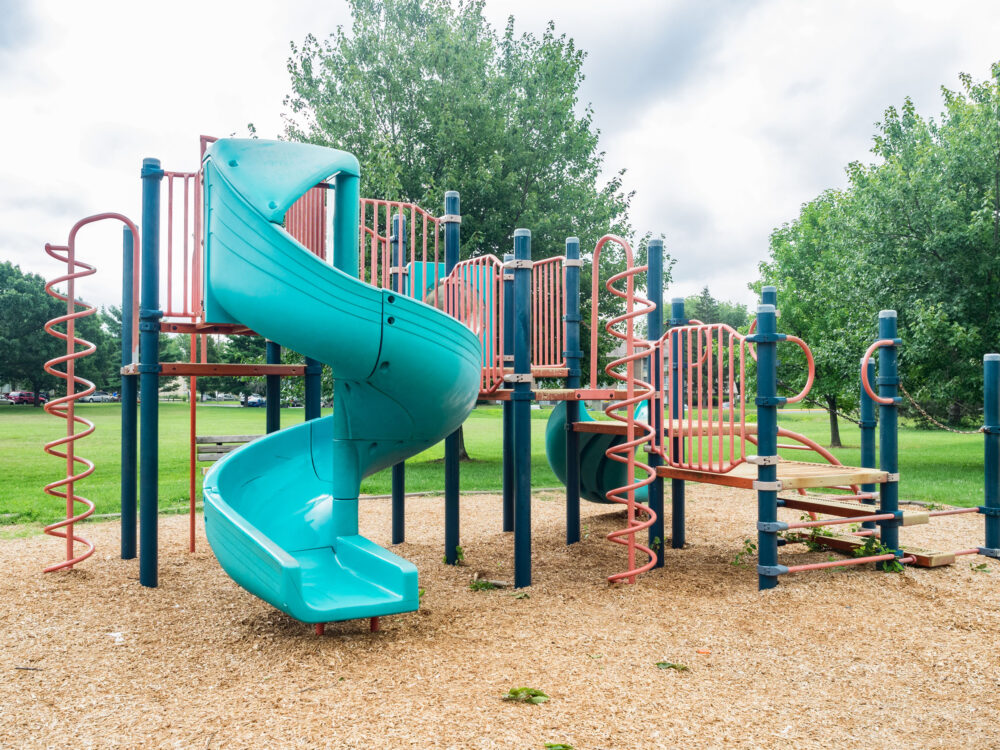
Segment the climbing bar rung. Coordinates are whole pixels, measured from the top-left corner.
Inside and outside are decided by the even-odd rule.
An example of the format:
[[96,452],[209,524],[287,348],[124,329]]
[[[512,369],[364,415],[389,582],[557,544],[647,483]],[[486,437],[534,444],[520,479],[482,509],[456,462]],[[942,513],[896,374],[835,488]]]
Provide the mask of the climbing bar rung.
[[[938,567],[953,564],[955,560],[955,554],[931,550],[910,545],[906,545],[901,548],[905,555],[912,557],[914,564],[920,567]],[[832,550],[848,554],[853,554],[864,546],[865,540],[859,533],[849,535],[817,535],[812,537],[812,541]]]
[[930,511],[926,514],[931,517],[962,514],[971,513],[978,513],[979,509],[976,507],[971,507],[969,508],[957,508],[942,510]]
[[[810,522],[810,526],[819,526],[829,523],[887,520],[873,515],[873,505],[846,501],[838,498],[788,494],[779,498],[783,507],[815,513],[823,513],[844,517],[844,520],[828,520],[816,522]],[[902,526],[908,526],[929,523],[929,514],[925,511],[908,511],[901,511],[899,519]],[[805,528],[808,526],[797,526],[791,523],[789,528]],[[889,517],[896,517],[893,513]],[[881,516],[886,514],[876,514]]]
[[828,525],[834,525],[861,522],[870,522],[895,519],[896,517],[894,513],[883,513],[881,514],[876,514],[846,518],[822,519],[812,521],[798,522],[792,522],[787,524],[788,530],[822,527]]
[[[787,573],[792,573],[809,571],[844,566],[878,562],[891,560],[896,558],[893,553],[880,555],[855,558],[817,563],[806,564],[794,566],[788,566]],[[915,558],[911,556],[899,558],[899,562],[906,564],[915,562]]]

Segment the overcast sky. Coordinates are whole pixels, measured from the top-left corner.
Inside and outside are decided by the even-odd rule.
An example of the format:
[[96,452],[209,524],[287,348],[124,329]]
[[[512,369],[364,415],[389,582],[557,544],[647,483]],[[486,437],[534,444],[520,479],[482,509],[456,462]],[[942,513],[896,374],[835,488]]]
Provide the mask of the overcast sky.
[[[984,79],[1000,53],[1000,5],[994,0],[809,1],[805,0],[618,0],[487,0],[487,14],[497,28],[513,13],[519,30],[541,31],[548,19],[589,52],[581,98],[593,104],[609,172],[626,167],[625,187],[636,192],[632,214],[635,230],[663,233],[677,262],[671,295],[694,293],[707,284],[716,296],[750,302],[748,284],[766,253],[769,233],[825,188],[844,186],[847,162],[868,159],[874,124],[887,106],[911,95],[922,114],[941,111],[940,85],[957,87],[959,71]],[[0,0],[0,154],[0,256],[51,278],[58,268],[42,251],[45,241],[63,243],[74,220],[96,211],[117,210],[138,218],[140,159],[157,155],[168,169],[191,170],[197,166],[198,134],[243,135],[252,121],[262,138],[280,135],[290,43],[311,32],[321,37],[350,19],[342,0],[144,3]],[[79,248],[101,271],[79,292],[102,305],[120,300],[120,229],[116,227],[82,234]]]

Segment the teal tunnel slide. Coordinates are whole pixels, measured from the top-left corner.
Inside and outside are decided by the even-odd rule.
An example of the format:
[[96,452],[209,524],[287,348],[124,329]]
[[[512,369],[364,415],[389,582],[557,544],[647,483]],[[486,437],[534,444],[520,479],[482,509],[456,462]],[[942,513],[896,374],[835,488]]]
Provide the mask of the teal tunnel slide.
[[[603,433],[585,433],[579,433],[580,497],[592,502],[609,503],[606,496],[609,491],[626,486],[626,466],[607,457],[606,452],[610,447],[625,442],[622,436]],[[566,459],[566,444],[567,410],[565,401],[558,403],[548,419],[546,430],[546,455],[552,471],[565,486],[567,480]],[[584,422],[594,421],[583,404],[579,403],[579,421]],[[636,410],[636,418],[645,421],[647,417],[646,404],[642,403]],[[647,502],[648,487],[641,487],[636,492],[636,500]],[[646,475],[640,472],[640,478]]]
[[[457,429],[473,409],[479,389],[481,347],[475,335],[455,319],[410,297],[368,285],[358,279],[358,161],[349,153],[313,145],[259,140],[225,139],[214,143],[205,156],[205,313],[209,323],[240,323],[278,344],[331,366],[335,382],[333,415],[287,428],[241,447],[216,463],[203,482],[207,538],[223,569],[242,587],[300,621],[319,623],[413,611],[419,606],[416,567],[358,534],[358,497],[362,478],[424,450]],[[281,226],[286,211],[308,188],[334,175],[333,267],[309,252]]]

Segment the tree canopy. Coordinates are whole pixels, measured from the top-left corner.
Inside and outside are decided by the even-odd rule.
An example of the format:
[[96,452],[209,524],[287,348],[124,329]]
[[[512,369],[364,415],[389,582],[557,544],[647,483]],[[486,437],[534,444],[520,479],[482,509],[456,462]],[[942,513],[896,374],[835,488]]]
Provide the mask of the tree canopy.
[[768,283],[778,285],[782,330],[805,338],[817,359],[817,388],[831,406],[850,407],[857,401],[859,356],[876,336],[876,320],[879,309],[897,309],[901,328],[900,369],[904,387],[933,415],[956,424],[977,414],[982,402],[982,355],[1000,347],[1000,126],[1000,66],[996,64],[988,80],[977,82],[963,73],[960,90],[943,89],[944,110],[937,119],[922,117],[908,97],[900,108],[889,107],[877,128],[873,146],[874,162],[849,164],[847,189],[827,191],[802,207],[799,217],[772,233],[769,260],[760,265],[761,278],[753,287]]

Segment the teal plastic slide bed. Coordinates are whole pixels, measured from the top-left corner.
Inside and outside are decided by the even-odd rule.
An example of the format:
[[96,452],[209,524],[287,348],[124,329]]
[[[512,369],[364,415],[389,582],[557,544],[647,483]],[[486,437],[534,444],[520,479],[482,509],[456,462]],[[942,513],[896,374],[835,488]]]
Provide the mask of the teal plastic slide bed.
[[[334,415],[287,428],[241,447],[214,465],[203,483],[207,538],[222,567],[239,585],[300,621],[316,623],[385,615],[414,610],[418,605],[417,570],[408,562],[358,534],[358,497],[362,478],[426,449],[459,427],[474,407],[479,388],[481,347],[474,334],[450,316],[408,297],[368,285],[358,279],[358,162],[352,155],[329,148],[276,141],[225,139],[212,145],[205,157],[205,319],[214,323],[239,323],[282,346],[330,365],[335,380]],[[309,252],[281,226],[286,210],[312,186],[332,176],[334,190],[333,267]]]

